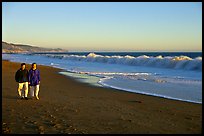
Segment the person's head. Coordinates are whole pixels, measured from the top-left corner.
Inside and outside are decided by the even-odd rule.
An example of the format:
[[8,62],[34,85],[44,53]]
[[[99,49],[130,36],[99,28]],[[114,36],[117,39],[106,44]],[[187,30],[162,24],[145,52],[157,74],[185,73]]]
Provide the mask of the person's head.
[[25,63],[21,63],[21,69],[24,70],[26,66],[26,64]]
[[35,69],[37,68],[37,64],[36,63],[32,63],[32,69],[36,70]]

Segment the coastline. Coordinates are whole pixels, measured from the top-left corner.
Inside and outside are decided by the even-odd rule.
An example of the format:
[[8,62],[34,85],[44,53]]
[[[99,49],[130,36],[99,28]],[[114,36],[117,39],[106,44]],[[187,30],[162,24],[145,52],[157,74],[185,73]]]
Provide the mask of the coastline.
[[[119,133],[128,134],[126,133],[145,134],[153,133],[160,134],[173,134],[177,133],[192,134],[198,134],[202,132],[202,104],[198,104],[173,100],[151,96],[122,91],[115,89],[92,86],[86,83],[82,83],[59,73],[61,69],[45,66],[38,65],[38,67],[41,72],[40,100],[20,100],[17,95],[17,84],[14,80],[14,74],[21,64],[4,60],[2,62],[2,122],[3,130],[8,130],[7,133],[24,134],[22,133],[34,134],[43,133],[47,134],[66,133],[71,134],[73,133],[78,134]],[[30,68],[29,63],[26,67]]]

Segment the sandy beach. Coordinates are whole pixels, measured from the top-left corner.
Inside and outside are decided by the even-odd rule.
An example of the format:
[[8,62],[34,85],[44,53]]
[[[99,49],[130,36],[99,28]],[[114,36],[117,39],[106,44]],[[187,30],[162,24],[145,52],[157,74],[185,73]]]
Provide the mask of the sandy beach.
[[[69,77],[57,73],[63,70],[46,66],[37,65],[41,73],[41,82],[39,95],[40,100],[31,99],[25,100],[19,99],[17,91],[17,84],[14,79],[16,70],[20,68],[20,63],[16,63],[7,61],[2,61],[2,121],[3,133],[20,134],[134,134],[202,134],[202,104],[197,104],[173,100],[150,96],[127,92],[109,88],[96,87],[85,83],[81,83]],[[30,69],[31,65],[27,64],[27,68]]]

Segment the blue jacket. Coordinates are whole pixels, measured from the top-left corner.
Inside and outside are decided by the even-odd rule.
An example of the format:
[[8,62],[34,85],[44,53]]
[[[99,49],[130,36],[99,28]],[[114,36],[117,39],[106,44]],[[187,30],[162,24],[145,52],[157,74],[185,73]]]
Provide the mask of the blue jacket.
[[39,84],[40,78],[40,71],[38,69],[32,70],[34,69],[30,69],[29,72],[28,77],[30,84],[30,86],[35,86]]

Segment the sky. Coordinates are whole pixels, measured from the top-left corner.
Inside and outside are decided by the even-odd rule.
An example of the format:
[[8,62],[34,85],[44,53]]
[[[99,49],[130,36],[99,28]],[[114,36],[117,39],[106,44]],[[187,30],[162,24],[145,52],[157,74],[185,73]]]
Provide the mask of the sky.
[[2,40],[9,43],[24,44],[49,48],[59,48],[66,49],[70,51],[202,51],[202,2],[2,2]]

